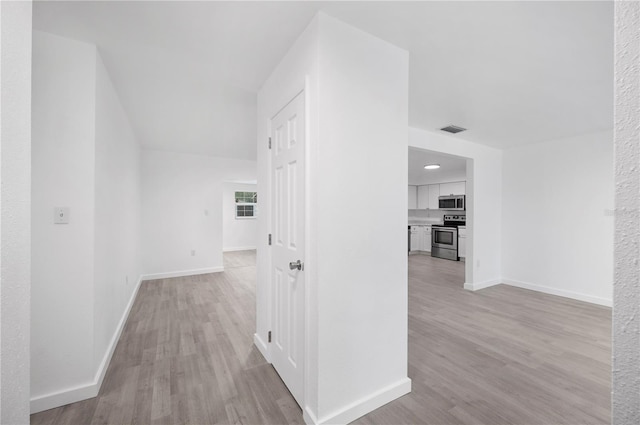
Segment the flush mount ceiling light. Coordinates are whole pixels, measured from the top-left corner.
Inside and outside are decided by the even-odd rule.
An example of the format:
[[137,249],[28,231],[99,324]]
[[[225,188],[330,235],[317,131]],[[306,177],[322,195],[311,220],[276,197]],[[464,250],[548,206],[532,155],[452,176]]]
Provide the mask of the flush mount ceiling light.
[[461,132],[466,130],[467,129],[457,126],[453,125],[449,125],[449,126],[440,129],[440,130],[454,134]]
[[424,166],[424,169],[431,170],[439,169],[440,167],[440,165],[438,164],[429,164]]

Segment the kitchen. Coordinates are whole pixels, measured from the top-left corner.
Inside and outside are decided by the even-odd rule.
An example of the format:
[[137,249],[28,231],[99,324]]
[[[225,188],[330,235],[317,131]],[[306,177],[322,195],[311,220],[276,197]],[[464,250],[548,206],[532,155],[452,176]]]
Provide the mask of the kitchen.
[[459,267],[463,276],[464,264],[467,258],[466,195],[467,191],[466,182],[467,159],[409,147],[408,210],[408,252],[410,256],[419,255],[432,257],[429,261],[438,262],[444,261],[457,262],[450,265],[452,267]]

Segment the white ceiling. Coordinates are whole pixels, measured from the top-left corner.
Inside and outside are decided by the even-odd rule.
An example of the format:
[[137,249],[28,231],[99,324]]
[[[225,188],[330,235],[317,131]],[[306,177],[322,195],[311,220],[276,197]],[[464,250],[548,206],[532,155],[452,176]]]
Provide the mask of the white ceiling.
[[[434,152],[415,148],[409,148],[408,163],[408,180],[409,184],[416,185],[466,180],[466,159],[461,157]],[[424,166],[428,164],[439,164],[441,167],[435,170],[425,170]]]
[[431,131],[452,123],[470,129],[453,137],[504,148],[613,128],[613,2],[191,2],[46,2],[34,4],[34,28],[97,44],[135,131],[145,147],[249,159],[256,157],[256,91],[318,9],[410,51],[410,125]]

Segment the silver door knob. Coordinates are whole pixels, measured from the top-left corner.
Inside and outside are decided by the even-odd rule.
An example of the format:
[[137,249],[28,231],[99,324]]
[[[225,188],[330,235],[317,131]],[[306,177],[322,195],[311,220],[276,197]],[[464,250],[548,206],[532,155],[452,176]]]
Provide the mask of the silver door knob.
[[290,270],[294,270],[295,269],[299,270],[303,270],[304,265],[302,264],[300,260],[295,261],[297,262],[290,262],[289,265]]

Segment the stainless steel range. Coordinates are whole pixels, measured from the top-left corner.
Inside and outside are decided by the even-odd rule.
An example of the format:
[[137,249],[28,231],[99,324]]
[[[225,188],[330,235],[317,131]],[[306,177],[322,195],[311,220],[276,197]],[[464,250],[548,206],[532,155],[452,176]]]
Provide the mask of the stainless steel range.
[[444,215],[443,225],[432,225],[432,239],[431,256],[455,261],[459,261],[458,250],[458,226],[466,226],[466,215]]

